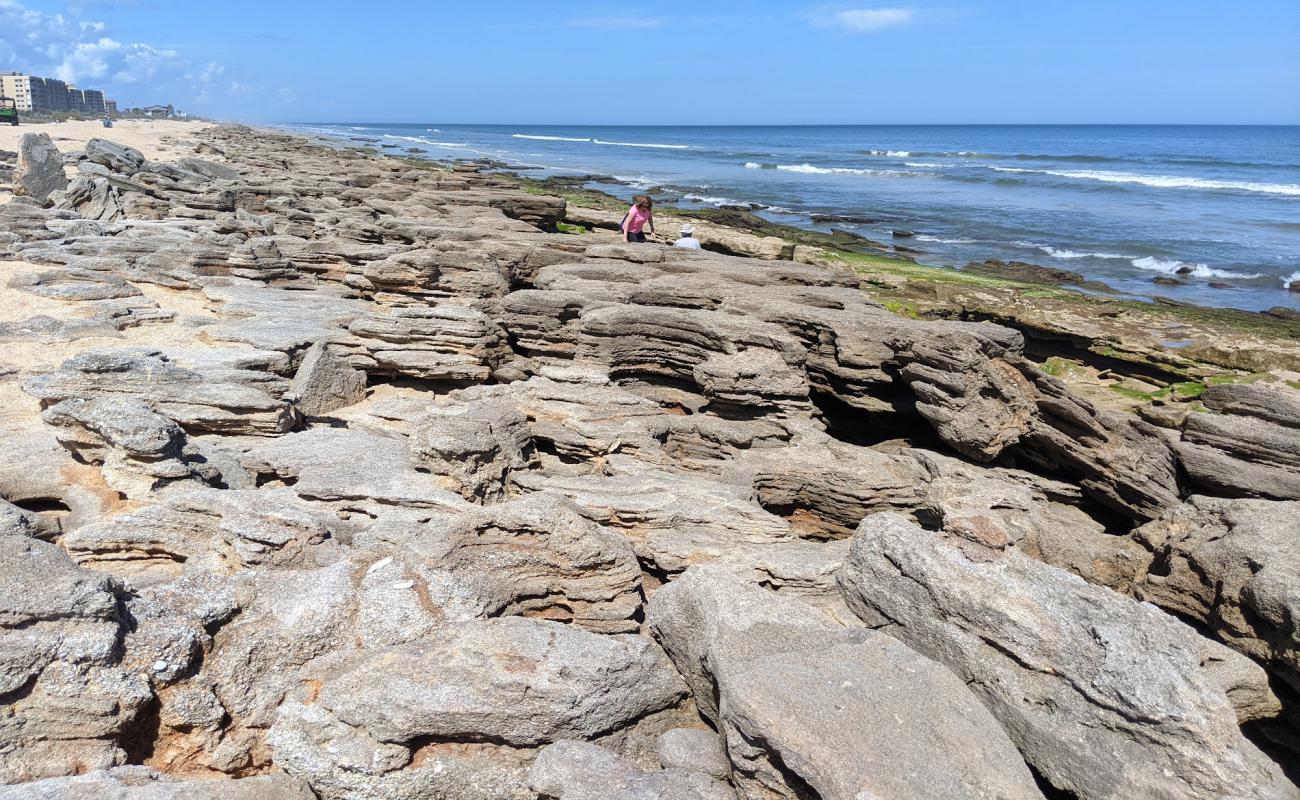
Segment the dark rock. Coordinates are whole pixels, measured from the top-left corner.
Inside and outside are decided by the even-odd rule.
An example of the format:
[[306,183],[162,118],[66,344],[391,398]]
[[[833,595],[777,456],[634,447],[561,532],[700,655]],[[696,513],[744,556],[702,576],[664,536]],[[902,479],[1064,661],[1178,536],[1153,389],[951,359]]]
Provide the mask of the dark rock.
[[1004,261],[991,259],[983,262],[972,262],[963,267],[962,271],[1027,282],[1055,285],[1082,285],[1086,278],[1080,273],[1069,270],[1043,266],[1017,261]]
[[52,193],[67,188],[68,182],[59,152],[48,135],[44,133],[39,134],[27,133],[20,140],[17,164],[13,177],[13,190],[15,195],[26,196],[42,202],[46,201]]
[[93,138],[87,144],[85,150],[85,156],[87,160],[106,167],[112,172],[127,175],[131,175],[139,171],[145,163],[146,159],[140,151],[99,138]]

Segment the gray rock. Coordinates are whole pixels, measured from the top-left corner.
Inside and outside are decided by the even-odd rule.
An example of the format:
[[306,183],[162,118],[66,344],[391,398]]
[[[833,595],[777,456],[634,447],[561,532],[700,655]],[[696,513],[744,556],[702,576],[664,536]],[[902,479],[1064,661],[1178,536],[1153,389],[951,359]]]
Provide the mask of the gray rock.
[[705,729],[689,728],[677,728],[664,732],[658,739],[657,753],[663,767],[681,769],[691,772],[697,772],[725,781],[731,769],[726,754],[717,734]]
[[227,165],[204,159],[189,157],[177,159],[177,164],[184,169],[206,177],[212,180],[238,180],[240,176],[237,170]]
[[561,741],[544,748],[535,759],[529,773],[529,785],[543,798],[558,800],[733,800],[736,795],[726,784],[715,778],[700,773],[672,768],[645,773],[633,763],[597,745],[575,741]]
[[305,783],[283,774],[275,774],[232,780],[185,780],[169,776],[144,766],[130,766],[60,778],[53,778],[15,786],[0,787],[0,800],[315,800],[315,796]]
[[398,545],[456,583],[455,594],[466,595],[467,613],[475,617],[518,615],[573,623],[601,633],[630,633],[639,630],[638,616],[641,610],[641,571],[628,539],[583,517],[569,504],[549,494],[534,494],[515,500],[436,519],[417,525],[380,525],[357,539],[357,546]]
[[117,588],[108,577],[81,570],[55,545],[20,536],[4,536],[0,538],[0,693],[6,696],[5,712],[0,721],[0,784],[71,775],[90,769],[105,769],[125,762],[120,739],[153,695],[145,678],[120,666],[122,626],[119,616]]
[[411,438],[411,457],[414,465],[441,478],[439,486],[458,493],[468,500],[480,502],[499,499],[503,496],[510,473],[527,468],[532,448],[526,418],[514,404],[502,401],[436,408],[416,421]]
[[691,686],[701,713],[722,731],[737,785],[745,796],[856,798],[866,796],[948,797],[969,796],[1041,798],[1028,769],[999,725],[955,675],[885,635],[868,630],[846,628],[814,607],[741,581],[716,567],[696,567],[655,594],[648,617],[651,627]]
[[113,172],[125,175],[131,175],[137,172],[144,166],[146,159],[140,151],[100,138],[92,138],[86,145],[84,154],[87,160],[106,167]]
[[285,398],[306,416],[317,416],[355,404],[365,399],[366,373],[352,367],[346,360],[333,353],[324,342],[317,342],[308,351],[301,363]]
[[152,409],[191,430],[230,433],[278,433],[288,430],[297,420],[287,404],[256,388],[240,384],[208,380],[202,373],[180,367],[160,351],[91,351],[67,360],[56,373],[31,378],[23,388],[48,406],[72,398],[90,399],[103,396],[133,397],[148,403]]
[[[524,754],[519,750],[569,738],[588,738],[626,728],[647,715],[674,706],[685,694],[680,679],[654,643],[637,636],[603,636],[556,623],[514,617],[453,625],[437,635],[358,660],[323,681],[316,703],[289,702],[281,706],[269,738],[278,765],[308,781],[324,797],[472,798],[528,797]],[[434,749],[412,763],[412,751],[426,742],[488,742],[490,745]]]
[[1182,436],[1175,449],[1192,482],[1208,492],[1237,497],[1256,497],[1287,500],[1300,499],[1300,403],[1296,393],[1257,385],[1220,385],[1207,390],[1206,406],[1222,413],[1212,414],[1189,414],[1182,425]]
[[896,515],[882,514],[864,519],[840,576],[847,603],[867,622],[947,665],[977,693],[1010,734],[1027,760],[1053,785],[1082,797],[1210,798],[1215,797],[1292,798],[1297,792],[1269,759],[1241,735],[1238,724],[1276,706],[1258,667],[1154,608],[1099,587],[994,543],[929,532]]
[[64,190],[69,186],[60,153],[47,133],[25,133],[20,139],[17,165],[13,177],[13,190],[15,195],[29,197],[44,203],[53,192]]
[[1138,597],[1207,626],[1227,644],[1263,663],[1276,675],[1300,692],[1300,632],[1293,621],[1300,617],[1300,599],[1294,590],[1300,583],[1300,554],[1294,537],[1300,529],[1300,503],[1242,499],[1234,500],[1196,496],[1133,533],[1133,538],[1151,551],[1154,561],[1135,591]]

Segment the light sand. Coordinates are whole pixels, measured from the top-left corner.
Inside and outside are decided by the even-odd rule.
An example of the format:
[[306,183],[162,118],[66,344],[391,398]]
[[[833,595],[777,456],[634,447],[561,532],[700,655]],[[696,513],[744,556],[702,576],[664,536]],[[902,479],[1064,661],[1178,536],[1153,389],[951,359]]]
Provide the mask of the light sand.
[[[21,136],[26,133],[48,133],[61,152],[83,149],[90,139],[98,137],[140,150],[148,159],[167,161],[180,156],[193,154],[191,148],[177,148],[173,142],[189,137],[212,123],[169,120],[117,120],[112,129],[106,128],[98,121],[73,121],[54,123],[22,124],[18,126],[0,125],[0,150],[16,151]],[[13,196],[7,174],[0,177],[0,204]],[[68,173],[71,178],[74,171],[69,168]]]
[[61,151],[81,150],[90,139],[98,137],[137,149],[150,159],[165,160],[174,155],[172,147],[162,141],[163,137],[184,138],[208,127],[211,123],[170,120],[116,120],[112,129],[106,128],[98,121],[72,121],[56,123],[24,124],[17,126],[0,125],[0,149],[16,151],[20,137],[26,133],[48,133]]

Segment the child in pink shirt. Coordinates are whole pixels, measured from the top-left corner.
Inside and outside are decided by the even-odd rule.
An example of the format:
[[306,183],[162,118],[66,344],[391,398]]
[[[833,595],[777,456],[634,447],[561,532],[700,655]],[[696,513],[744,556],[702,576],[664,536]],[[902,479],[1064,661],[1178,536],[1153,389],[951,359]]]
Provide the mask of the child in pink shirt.
[[649,225],[651,234],[655,234],[655,228],[653,216],[653,201],[648,195],[640,195],[634,198],[634,203],[624,218],[621,228],[625,242],[646,242],[646,237],[643,231],[646,225]]

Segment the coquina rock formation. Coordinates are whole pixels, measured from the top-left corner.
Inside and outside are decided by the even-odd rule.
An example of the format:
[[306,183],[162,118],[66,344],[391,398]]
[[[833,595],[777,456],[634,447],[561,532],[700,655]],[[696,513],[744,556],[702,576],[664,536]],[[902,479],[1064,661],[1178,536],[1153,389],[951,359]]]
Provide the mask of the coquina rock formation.
[[[911,319],[870,300],[856,273],[789,261],[619,244],[608,235],[555,233],[567,205],[473,166],[409,162],[265,131],[223,125],[173,145],[186,155],[166,164],[101,139],[61,156],[44,140],[24,149],[22,184],[34,189],[0,207],[0,499],[0,798],[427,800],[723,800],[912,798],[1293,799],[1300,755],[1300,392],[1265,384],[1213,388],[1198,412],[1163,428],[1084,400],[1026,356],[1023,333],[1001,324]],[[47,167],[62,158],[75,173],[65,188]]]

